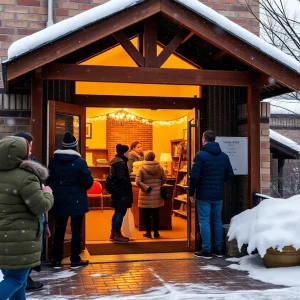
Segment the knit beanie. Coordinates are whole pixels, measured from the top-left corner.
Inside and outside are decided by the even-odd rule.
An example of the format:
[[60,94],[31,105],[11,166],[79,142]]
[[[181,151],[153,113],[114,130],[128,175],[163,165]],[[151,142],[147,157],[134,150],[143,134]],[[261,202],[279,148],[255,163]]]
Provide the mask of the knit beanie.
[[66,132],[64,135],[63,141],[62,142],[62,146],[65,148],[74,148],[78,145],[78,141],[76,139],[70,132]]
[[29,143],[33,141],[33,137],[28,133],[24,132],[18,132],[13,135],[17,137],[21,137],[23,138]]
[[117,154],[122,155],[128,151],[129,149],[130,148],[126,145],[118,144],[116,146],[116,150]]

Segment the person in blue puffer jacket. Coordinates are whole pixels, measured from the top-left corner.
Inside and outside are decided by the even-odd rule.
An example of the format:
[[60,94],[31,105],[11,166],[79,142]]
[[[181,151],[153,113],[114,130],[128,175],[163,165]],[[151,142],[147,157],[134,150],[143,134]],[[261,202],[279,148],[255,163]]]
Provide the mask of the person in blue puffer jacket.
[[65,233],[67,224],[69,217],[71,218],[71,229],[72,233],[71,248],[71,268],[76,268],[88,265],[89,260],[81,260],[80,256],[81,250],[81,245],[82,227],[84,216],[88,211],[88,204],[87,191],[93,186],[93,178],[85,160],[83,159],[78,151],[78,140],[69,132],[65,132],[62,144],[62,149],[54,151],[54,159],[50,161],[48,168],[50,173],[47,183],[53,190],[54,201],[53,212],[55,219],[55,228],[53,250],[54,259],[51,266],[56,269],[60,269],[63,256],[63,250]]
[[[216,136],[214,132],[210,130],[203,133],[202,140],[203,146],[202,151],[198,152],[194,159],[192,168],[189,177],[189,195],[192,202],[196,201],[197,214],[200,225],[200,230],[202,242],[202,251],[194,254],[195,256],[204,258],[211,259],[213,255],[219,257],[223,257],[223,234],[222,213],[222,209],[224,197],[224,182],[228,181],[233,178],[234,173],[228,155],[221,151],[219,144],[215,142]],[[211,239],[210,220],[212,220],[214,228],[214,247],[212,253]]]

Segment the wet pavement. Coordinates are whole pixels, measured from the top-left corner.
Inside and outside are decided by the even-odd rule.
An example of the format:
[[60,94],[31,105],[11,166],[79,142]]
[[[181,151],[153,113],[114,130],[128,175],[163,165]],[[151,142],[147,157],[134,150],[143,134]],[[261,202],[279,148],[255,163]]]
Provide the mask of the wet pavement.
[[[285,299],[268,296],[286,289],[282,287],[264,283],[251,279],[247,276],[247,272],[241,272],[227,267],[233,263],[217,257],[209,261],[197,258],[193,258],[190,254],[190,258],[146,261],[105,262],[99,263],[92,262],[89,266],[75,270],[70,270],[69,265],[65,265],[61,270],[54,270],[44,265],[42,272],[33,274],[33,279],[42,281],[45,285],[43,290],[26,294],[29,299],[110,299],[116,296],[127,299],[184,299]],[[288,299],[298,299],[292,297]]]

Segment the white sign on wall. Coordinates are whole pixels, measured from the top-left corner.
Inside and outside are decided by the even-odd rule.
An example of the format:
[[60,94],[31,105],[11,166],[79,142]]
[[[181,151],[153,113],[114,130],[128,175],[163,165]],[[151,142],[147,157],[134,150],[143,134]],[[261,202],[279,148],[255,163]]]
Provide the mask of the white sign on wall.
[[222,151],[228,155],[230,159],[233,169],[235,175],[248,175],[248,141],[247,137],[216,137],[216,142],[218,142]]

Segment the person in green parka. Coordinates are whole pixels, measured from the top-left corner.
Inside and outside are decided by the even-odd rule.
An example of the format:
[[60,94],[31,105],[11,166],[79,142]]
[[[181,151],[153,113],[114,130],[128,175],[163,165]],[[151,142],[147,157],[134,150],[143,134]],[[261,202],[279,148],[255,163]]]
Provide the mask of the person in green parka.
[[28,160],[29,154],[29,144],[24,138],[16,137],[6,137],[0,141],[0,269],[3,274],[3,281],[0,282],[0,300],[13,299],[23,300],[27,298],[25,292],[27,278],[30,268],[40,265],[42,225],[40,221],[40,216],[49,210],[53,204],[53,197],[51,188],[40,184],[48,177],[48,170],[38,163]]

